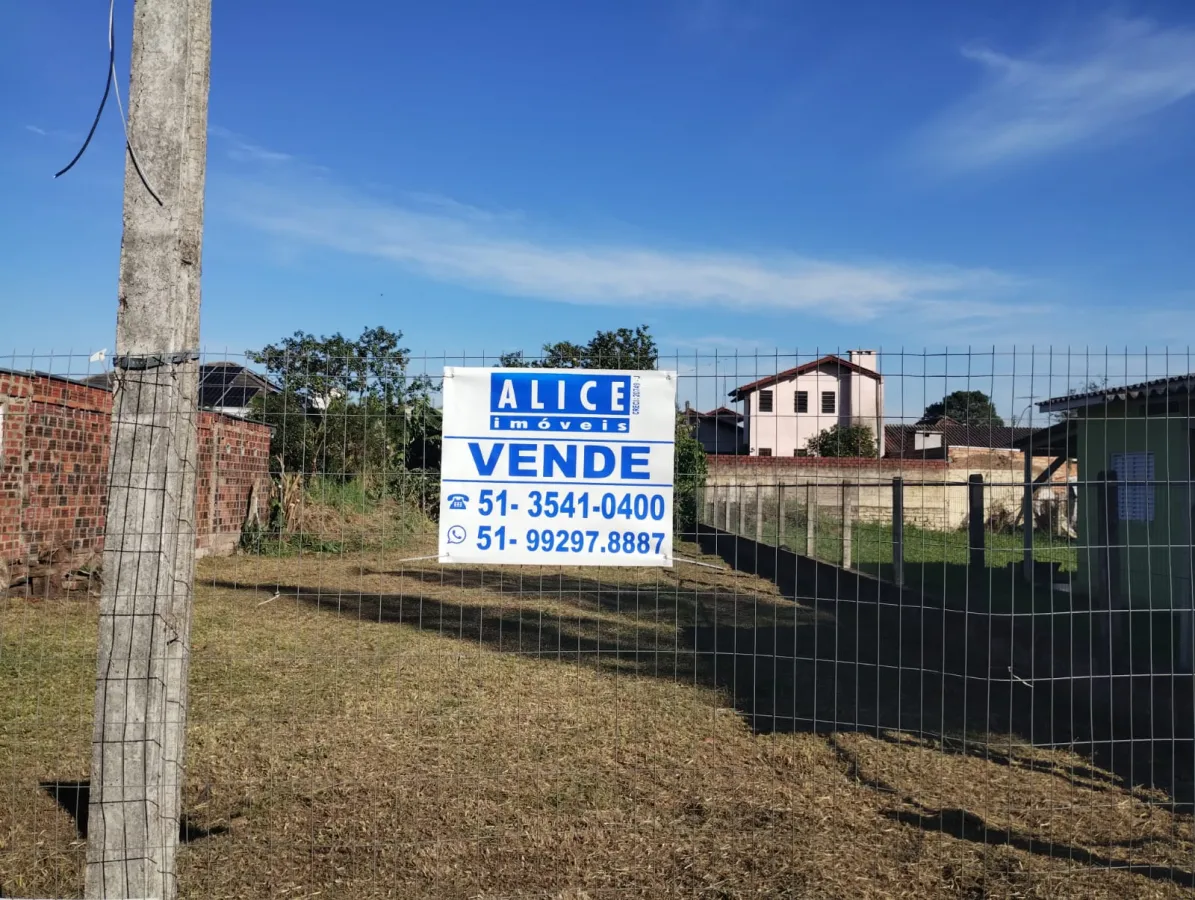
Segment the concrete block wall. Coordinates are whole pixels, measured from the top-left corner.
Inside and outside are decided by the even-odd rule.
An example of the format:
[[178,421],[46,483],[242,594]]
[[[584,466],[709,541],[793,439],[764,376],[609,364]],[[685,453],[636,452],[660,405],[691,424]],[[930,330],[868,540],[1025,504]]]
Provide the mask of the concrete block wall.
[[[704,499],[707,520],[711,506],[724,510],[724,503],[746,504],[746,517],[753,523],[757,504],[763,504],[765,516],[775,516],[782,488],[787,515],[805,507],[810,497],[829,516],[842,509],[843,484],[850,485],[856,521],[890,522],[893,508],[892,478],[904,479],[904,513],[906,524],[933,530],[952,530],[964,527],[969,514],[968,479],[975,473],[985,478],[985,517],[1000,505],[1015,513],[1022,504],[1024,471],[1022,456],[979,454],[958,461],[932,460],[803,458],[728,456],[709,456]],[[1033,468],[1035,475],[1045,470],[1051,460],[1043,457],[1034,459]]]

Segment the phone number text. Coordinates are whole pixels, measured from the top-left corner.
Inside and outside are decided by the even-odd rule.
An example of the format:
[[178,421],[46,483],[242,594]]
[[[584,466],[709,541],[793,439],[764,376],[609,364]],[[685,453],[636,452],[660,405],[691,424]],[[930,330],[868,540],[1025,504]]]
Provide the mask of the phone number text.
[[[578,517],[582,518],[623,519],[630,521],[662,521],[666,513],[665,498],[660,494],[626,493],[620,496],[614,493],[592,494],[585,492],[566,492],[533,490],[528,493],[529,506],[526,514],[533,518]],[[483,489],[480,493],[478,511],[483,516],[504,516],[518,506],[510,502],[506,490]]]
[[503,526],[481,526],[478,530],[476,545],[479,550],[504,550],[510,547],[521,546],[532,552],[559,553],[595,553],[656,555],[661,554],[667,534],[662,532],[613,531],[606,533],[595,531],[540,529],[531,529],[518,536]]

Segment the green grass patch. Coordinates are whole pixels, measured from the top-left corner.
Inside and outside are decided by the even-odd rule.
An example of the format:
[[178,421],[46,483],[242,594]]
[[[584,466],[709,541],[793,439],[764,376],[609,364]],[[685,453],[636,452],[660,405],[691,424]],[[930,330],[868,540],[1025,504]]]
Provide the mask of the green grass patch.
[[[970,561],[969,536],[965,530],[940,531],[906,525],[904,532],[904,556],[906,564],[949,564],[967,566]],[[895,542],[891,524],[858,522],[853,524],[851,563],[856,566],[891,564]],[[1003,568],[1022,559],[1024,537],[1020,534],[989,532],[985,534],[987,568]],[[842,521],[829,517],[818,517],[814,529],[816,558],[837,564],[843,563]],[[1034,540],[1034,555],[1039,562],[1057,562],[1063,571],[1076,571],[1077,553],[1073,541],[1038,533]],[[803,554],[807,548],[807,527],[803,522],[785,527],[781,543]],[[764,543],[776,543],[776,523],[765,523],[763,530]]]
[[[1023,560],[1023,537],[1020,533],[986,532],[985,537],[985,571],[976,574],[970,567],[969,534],[964,530],[941,531],[906,525],[904,532],[904,583],[928,596],[961,602],[966,597],[990,604],[993,611],[1053,608],[1068,601],[1065,595],[1037,586],[1025,585],[1009,566]],[[893,528],[889,523],[855,522],[851,531],[851,568],[885,580],[895,580]],[[837,565],[843,565],[843,532],[841,519],[824,515],[815,520],[813,557]],[[1077,571],[1077,551],[1073,541],[1038,532],[1034,540],[1034,557],[1040,563],[1057,563],[1063,573]],[[780,543],[805,556],[808,548],[808,530],[803,520],[788,524],[778,539],[776,522],[764,522],[762,534],[764,543]]]
[[367,513],[377,508],[383,495],[380,488],[371,487],[364,478],[354,478],[348,481],[330,477],[317,475],[312,477],[307,486],[306,491],[309,502],[325,506],[340,512],[357,513]]

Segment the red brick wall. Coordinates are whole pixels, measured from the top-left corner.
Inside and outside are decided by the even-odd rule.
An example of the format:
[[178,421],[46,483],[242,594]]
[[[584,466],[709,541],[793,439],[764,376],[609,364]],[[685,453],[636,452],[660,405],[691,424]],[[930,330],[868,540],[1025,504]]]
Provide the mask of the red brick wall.
[[[55,377],[0,373],[0,563],[21,563],[43,552],[64,548],[80,560],[102,549],[106,493],[111,393]],[[202,553],[229,552],[236,546],[254,481],[258,483],[259,507],[264,515],[269,482],[268,472],[269,428],[214,413],[199,413],[199,461],[197,511],[198,547]]]
[[197,546],[202,554],[232,552],[239,542],[254,484],[258,486],[256,501],[259,514],[264,520],[268,513],[270,432],[268,428],[224,415],[200,412],[199,421],[199,469],[197,481]]

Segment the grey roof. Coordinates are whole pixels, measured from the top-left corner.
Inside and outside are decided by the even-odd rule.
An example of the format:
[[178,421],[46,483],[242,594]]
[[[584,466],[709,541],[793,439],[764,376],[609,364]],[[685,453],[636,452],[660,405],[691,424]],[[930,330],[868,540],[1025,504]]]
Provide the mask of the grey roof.
[[1037,456],[1045,455],[1074,457],[1077,452],[1077,428],[1074,420],[1069,420],[1036,430],[1030,435],[1020,438],[1016,442],[1017,448],[1023,451],[1031,447],[1031,454]]
[[111,390],[113,374],[110,370],[96,374],[89,375],[79,379],[75,379],[80,383],[90,387],[106,390]]
[[1125,386],[1100,388],[1096,390],[1049,399],[1038,404],[1039,409],[1044,412],[1057,412],[1100,405],[1115,401],[1192,392],[1195,387],[1195,372],[1182,375],[1168,377]]
[[0,367],[0,374],[10,375],[31,378],[43,378],[68,383],[95,386],[86,378],[81,379],[73,376],[32,369],[20,369],[4,367]]
[[[923,456],[952,447],[1003,450],[1016,449],[1019,443],[1039,429],[1035,428],[963,424],[944,417],[931,423],[885,425],[885,453],[889,456]],[[943,447],[917,450],[914,446],[913,437],[917,433],[938,433],[943,435]]]
[[724,407],[706,412],[702,412],[691,409],[683,411],[686,418],[695,421],[713,421],[729,425],[741,423],[744,418],[742,414]]
[[262,393],[277,393],[279,389],[262,376],[237,363],[227,362],[202,364],[200,379],[200,406],[206,408],[221,408],[225,407],[240,408],[246,407],[253,398]]
[[[252,399],[260,393],[277,393],[279,389],[265,378],[239,363],[221,361],[202,364],[200,368],[199,401],[200,408],[210,409],[247,407]],[[109,371],[88,376],[77,380],[91,387],[110,390],[113,383],[113,373]]]

